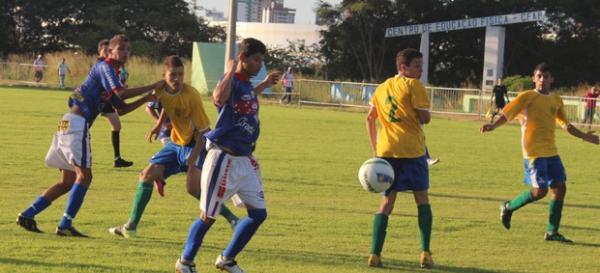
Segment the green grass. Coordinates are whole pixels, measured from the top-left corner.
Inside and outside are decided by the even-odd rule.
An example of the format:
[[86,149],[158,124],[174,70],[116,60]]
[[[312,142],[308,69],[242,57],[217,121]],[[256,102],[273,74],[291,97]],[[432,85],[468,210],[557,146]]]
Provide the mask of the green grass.
[[[148,144],[143,141],[144,132],[151,127],[151,121],[141,109],[123,118],[122,153],[126,159],[135,161],[134,168],[116,169],[111,167],[112,151],[109,126],[104,118],[99,117],[91,131],[94,161],[94,179],[83,206],[75,221],[76,227],[94,237],[90,239],[61,238],[52,234],[64,210],[66,196],[59,199],[36,219],[46,234],[29,234],[14,224],[14,218],[46,188],[59,179],[57,170],[45,167],[43,161],[58,120],[66,110],[67,92],[39,91],[28,89],[0,88],[0,114],[6,118],[0,125],[0,164],[2,176],[0,195],[2,218],[0,225],[0,272],[171,272],[183,246],[190,225],[199,212],[197,201],[186,194],[183,175],[169,180],[164,199],[155,193],[144,215],[136,240],[126,240],[111,236],[106,229],[127,220],[139,173],[151,155],[160,149],[159,143]],[[372,269],[365,267],[370,241],[372,215],[380,198],[362,190],[356,178],[358,167],[370,154],[364,123],[364,113],[263,105],[261,110],[262,130],[256,153],[262,168],[269,216],[255,237],[238,258],[240,265],[249,272],[300,272],[304,273],[333,272],[418,272],[419,247],[416,208],[412,196],[405,194],[400,195],[390,222],[383,254],[386,269]],[[428,272],[600,272],[600,191],[597,155],[598,148],[557,131],[557,141],[569,180],[569,188],[560,231],[579,243],[571,245],[544,242],[542,238],[547,219],[547,200],[530,205],[515,213],[511,231],[504,230],[499,222],[499,204],[527,188],[521,183],[523,170],[519,144],[519,127],[508,125],[485,137],[478,133],[479,122],[435,118],[426,130],[430,152],[443,161],[431,169],[431,200],[434,217],[432,245],[436,267]],[[206,238],[197,258],[199,272],[217,272],[211,265],[232,234],[230,228],[220,218]],[[211,119],[215,120],[215,111],[206,100],[205,105]],[[235,209],[236,214],[245,215],[243,211]]]

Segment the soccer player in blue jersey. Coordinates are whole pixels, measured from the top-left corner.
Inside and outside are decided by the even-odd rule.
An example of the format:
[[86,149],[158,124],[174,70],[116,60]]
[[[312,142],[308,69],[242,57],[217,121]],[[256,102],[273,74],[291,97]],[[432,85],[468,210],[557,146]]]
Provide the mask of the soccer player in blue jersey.
[[94,120],[100,113],[105,104],[110,103],[115,107],[120,115],[126,114],[134,110],[148,101],[154,99],[153,95],[149,94],[131,103],[126,103],[122,100],[141,95],[163,86],[165,81],[159,81],[154,84],[138,88],[124,89],[118,78],[118,70],[128,59],[130,51],[130,44],[128,38],[123,35],[116,35],[110,41],[109,48],[110,54],[109,58],[94,65],[82,85],[73,92],[68,101],[70,109],[59,122],[57,131],[45,160],[47,165],[61,170],[61,181],[50,187],[26,209],[17,216],[17,224],[27,230],[34,232],[40,232],[34,217],[45,209],[55,200],[66,193],[70,192],[65,212],[56,230],[56,234],[60,236],[68,236],[87,237],[73,227],[72,222],[82,205],[87,191],[92,181],[91,161],[90,128]]
[[[101,115],[105,117],[108,121],[111,128],[111,142],[113,147],[114,157],[114,167],[129,167],[133,165],[133,161],[127,161],[121,157],[120,148],[120,136],[121,124],[119,116],[113,106],[109,103],[102,108]],[[102,39],[98,44],[98,61],[102,61],[109,58],[109,54],[108,50],[109,44],[109,39]],[[124,65],[118,74],[120,80],[123,86],[125,86],[125,82],[121,76]]]
[[271,73],[254,88],[249,80],[260,71],[266,52],[266,46],[258,40],[249,37],[240,43],[237,59],[228,61],[225,74],[213,92],[213,100],[218,110],[218,118],[214,129],[206,134],[208,151],[202,170],[201,184],[200,217],[192,225],[182,254],[176,263],[176,271],[182,273],[197,272],[193,261],[202,243],[204,237],[215,220],[225,202],[235,195],[241,200],[247,209],[248,217],[241,219],[234,230],[231,241],[215,262],[216,268],[230,272],[243,272],[236,263],[235,258],[249,241],[267,216],[261,177],[257,160],[252,156],[260,130],[258,96],[263,90],[276,84],[279,78],[279,73]]

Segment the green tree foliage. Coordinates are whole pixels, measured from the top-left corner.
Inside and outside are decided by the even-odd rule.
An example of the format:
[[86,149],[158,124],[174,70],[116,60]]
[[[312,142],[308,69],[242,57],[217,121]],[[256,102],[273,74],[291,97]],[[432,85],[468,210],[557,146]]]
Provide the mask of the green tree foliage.
[[[554,68],[558,85],[575,85],[580,82],[596,82],[600,68],[600,20],[600,9],[595,0],[440,0],[369,0],[365,1],[345,0],[335,7],[321,0],[315,9],[320,21],[328,27],[322,33],[321,50],[327,61],[325,68],[328,79],[373,79],[378,81],[395,74],[394,57],[399,50],[408,47],[419,48],[420,35],[397,37],[384,40],[384,29],[391,26],[407,25],[539,10],[545,10],[549,19],[546,23],[526,23],[506,26],[505,62],[504,75],[529,75],[536,64],[543,61],[550,63]],[[430,68],[429,79],[432,84],[449,86],[480,85],[482,76],[485,29],[471,29],[444,33],[431,33],[430,38]]]
[[131,0],[127,1],[107,0],[102,1],[80,0],[47,0],[43,1],[21,0],[5,0],[0,19],[7,22],[8,29],[1,30],[15,35],[15,46],[9,47],[0,42],[1,53],[16,52],[50,52],[68,49],[80,49],[88,53],[96,52],[97,43],[100,39],[109,38],[118,33],[123,33],[129,36],[133,43],[135,49],[142,50],[134,53],[152,56],[157,58],[170,54],[176,54],[190,57],[193,41],[221,41],[225,35],[224,29],[217,27],[211,27],[202,19],[192,14],[185,0]]

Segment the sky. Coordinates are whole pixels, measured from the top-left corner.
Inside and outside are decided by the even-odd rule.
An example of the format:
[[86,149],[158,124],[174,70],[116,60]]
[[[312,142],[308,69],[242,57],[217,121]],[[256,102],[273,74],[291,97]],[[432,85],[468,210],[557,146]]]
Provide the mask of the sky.
[[[313,10],[312,10],[318,1],[316,0],[284,0],[284,6],[290,8],[296,9],[296,15],[295,20],[297,24],[315,24],[315,14]],[[229,0],[197,0],[198,5],[207,8],[213,8],[222,11],[227,15],[226,9],[227,9]],[[341,2],[341,0],[325,0],[332,4],[337,4]]]

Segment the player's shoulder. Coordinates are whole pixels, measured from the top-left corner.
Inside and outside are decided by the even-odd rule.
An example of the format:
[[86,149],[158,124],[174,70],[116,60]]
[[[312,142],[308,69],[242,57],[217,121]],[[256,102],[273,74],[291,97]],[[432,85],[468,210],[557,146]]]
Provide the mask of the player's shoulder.
[[197,95],[199,96],[200,94],[198,90],[194,87],[193,86],[186,83],[183,83],[182,92],[187,94],[194,95],[194,96]]

